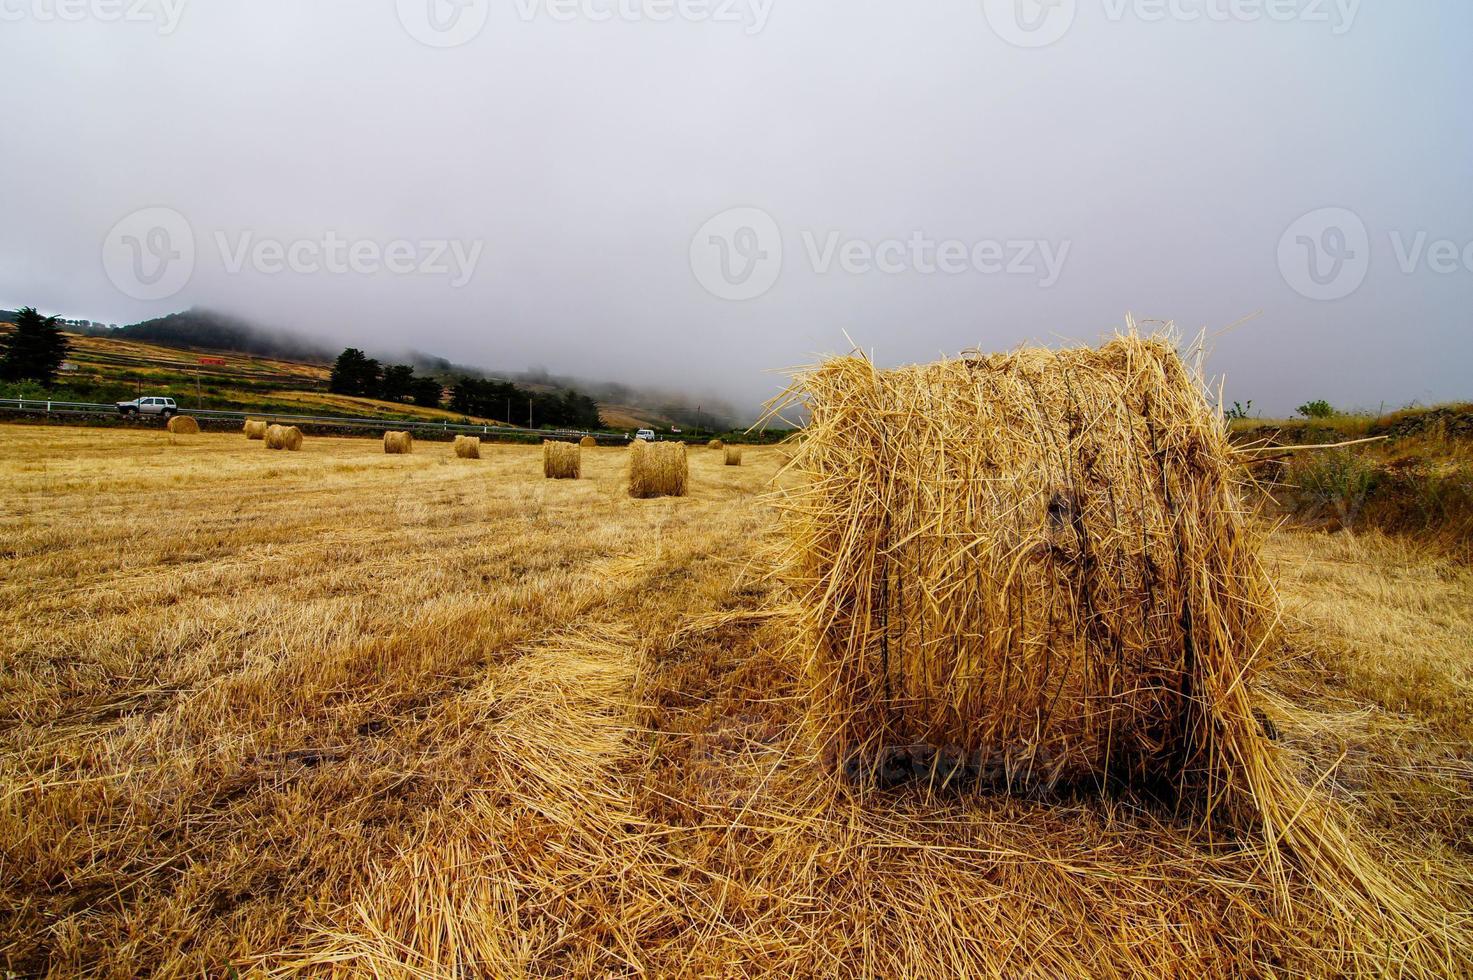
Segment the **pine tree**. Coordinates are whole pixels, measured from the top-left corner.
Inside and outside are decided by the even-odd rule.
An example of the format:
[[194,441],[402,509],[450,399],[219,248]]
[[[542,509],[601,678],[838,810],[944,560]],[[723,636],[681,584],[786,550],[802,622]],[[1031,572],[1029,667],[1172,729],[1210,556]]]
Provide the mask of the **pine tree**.
[[59,319],[55,316],[43,317],[31,306],[18,311],[14,331],[0,339],[0,379],[10,381],[33,380],[49,386],[55,382],[57,373],[69,350],[70,345],[61,331]]

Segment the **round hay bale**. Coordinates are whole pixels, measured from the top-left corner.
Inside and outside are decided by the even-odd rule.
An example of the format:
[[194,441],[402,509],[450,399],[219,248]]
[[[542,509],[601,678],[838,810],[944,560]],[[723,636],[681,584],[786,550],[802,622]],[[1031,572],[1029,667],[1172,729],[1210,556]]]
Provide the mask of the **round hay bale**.
[[724,448],[724,444],[722,440],[718,439],[712,439],[707,443],[707,448],[713,450],[720,450]]
[[1276,605],[1236,490],[1236,456],[1202,389],[1169,343],[1130,336],[1095,349],[1016,351],[882,371],[860,356],[833,359],[798,377],[788,396],[812,412],[791,470],[809,477],[785,493],[784,512],[795,560],[789,571],[807,641],[811,714],[835,759],[871,776],[892,763],[894,747],[945,746],[965,772],[985,781],[1036,787],[1148,787],[1193,793],[1213,808],[1252,797],[1243,773],[1262,770],[1264,748],[1247,697]]
[[248,440],[265,440],[268,424],[265,420],[261,420],[247,419],[244,423],[243,430]]
[[550,479],[579,479],[581,475],[581,448],[578,444],[554,441],[543,441],[543,453],[544,477]]
[[199,434],[200,428],[197,420],[193,417],[185,415],[175,415],[167,421],[167,430],[173,434],[183,434],[188,435]]
[[481,441],[479,437],[460,435],[456,435],[454,442],[454,453],[458,458],[469,459],[481,459]]
[[597,440],[591,436],[585,436],[580,440],[579,444],[581,448],[597,448]]
[[631,447],[629,474],[629,495],[640,499],[664,496],[684,497],[687,493],[688,477],[688,457],[686,444],[678,442],[649,442],[637,439]]
[[728,445],[724,447],[724,461],[726,466],[741,466],[743,451],[741,446],[737,445]]
[[302,448],[303,438],[301,431],[295,426],[290,427],[273,424],[267,428],[264,438],[266,449],[273,450],[298,451]]
[[386,431],[383,438],[384,454],[413,454],[413,439],[411,433],[404,431]]

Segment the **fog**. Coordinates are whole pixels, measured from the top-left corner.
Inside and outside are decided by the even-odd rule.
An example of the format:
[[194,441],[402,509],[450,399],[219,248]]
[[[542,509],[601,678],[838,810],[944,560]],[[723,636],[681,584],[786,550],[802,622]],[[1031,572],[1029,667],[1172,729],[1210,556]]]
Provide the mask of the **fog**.
[[859,343],[887,365],[968,349],[1099,339],[1131,315],[1215,334],[1208,369],[1226,378],[1226,396],[1280,414],[1313,397],[1361,409],[1473,396],[1473,110],[1473,8],[1461,1],[1322,0],[947,0],[906,4],[873,0],[313,0],[250,0],[0,0],[4,152],[0,154],[0,303],[120,324],[199,305],[369,350],[422,350],[468,364],[644,384],[726,399],[748,413],[781,384],[777,371]]

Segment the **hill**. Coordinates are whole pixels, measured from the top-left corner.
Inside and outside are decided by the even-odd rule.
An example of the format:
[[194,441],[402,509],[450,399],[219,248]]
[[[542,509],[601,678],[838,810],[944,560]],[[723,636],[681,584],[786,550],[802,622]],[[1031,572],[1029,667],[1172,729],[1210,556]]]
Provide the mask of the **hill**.
[[[174,397],[183,408],[272,413],[348,415],[389,420],[456,421],[466,418],[477,424],[503,425],[499,421],[439,408],[337,394],[328,390],[332,357],[320,351],[299,357],[268,353],[271,349],[305,349],[241,321],[190,312],[122,328],[67,334],[71,349],[66,368],[55,386],[44,391],[33,384],[5,386],[0,397],[51,397],[57,400],[106,403],[151,394]],[[661,411],[632,404],[600,405],[604,427],[630,430],[647,427],[665,431],[680,422]],[[546,393],[557,391],[560,386],[540,380],[519,383],[528,390]],[[194,342],[196,327],[200,336],[224,342],[222,348]],[[432,375],[448,385],[467,370]],[[0,332],[10,328],[4,313],[0,313]]]

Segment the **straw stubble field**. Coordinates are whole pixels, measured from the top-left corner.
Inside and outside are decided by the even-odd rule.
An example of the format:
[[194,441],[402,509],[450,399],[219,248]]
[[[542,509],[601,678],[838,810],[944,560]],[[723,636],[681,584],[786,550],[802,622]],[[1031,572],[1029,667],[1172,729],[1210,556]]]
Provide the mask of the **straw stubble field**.
[[[1206,842],[1190,823],[1140,801],[939,794],[915,788],[859,796],[808,745],[792,625],[770,571],[779,543],[768,487],[784,450],[749,448],[740,468],[715,453],[691,453],[688,498],[629,499],[623,449],[585,449],[580,481],[544,481],[538,447],[483,446],[483,460],[456,459],[444,444],[399,457],[366,440],[311,439],[299,454],[266,454],[243,437],[5,426],[0,440],[3,667],[0,685],[0,964],[20,973],[195,976],[227,970],[392,975],[1233,976],[1395,971],[1399,950],[1368,947],[1301,882],[1286,913],[1251,842]],[[1306,781],[1320,783],[1377,842],[1377,850],[1462,906],[1456,882],[1473,874],[1469,671],[1473,661],[1473,572],[1405,543],[1276,533],[1266,563],[1283,588],[1289,627],[1262,706]],[[1447,973],[1467,966],[1450,948]]]

